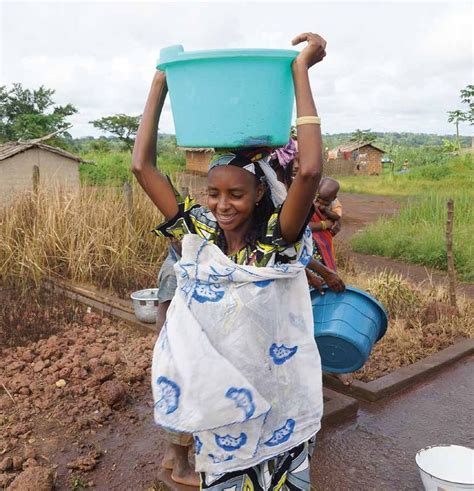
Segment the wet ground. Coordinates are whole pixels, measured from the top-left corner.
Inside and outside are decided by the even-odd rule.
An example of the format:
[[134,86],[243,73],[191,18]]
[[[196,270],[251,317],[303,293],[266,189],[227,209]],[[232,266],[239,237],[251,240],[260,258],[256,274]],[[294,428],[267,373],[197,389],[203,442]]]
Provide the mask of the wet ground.
[[[378,491],[423,490],[414,458],[417,451],[429,445],[445,442],[474,447],[473,417],[474,411],[474,357],[460,361],[451,368],[432,377],[423,384],[381,403],[361,403],[357,418],[337,426],[326,426],[318,436],[318,443],[311,465],[312,485],[319,491],[374,490]],[[78,438],[77,442],[62,440],[61,431],[56,428],[49,428],[43,442],[41,451],[57,464],[57,490],[70,490],[74,475],[67,471],[65,464],[77,454],[77,447],[86,440],[87,447],[100,449],[103,454],[99,464],[94,470],[81,476],[81,480],[97,490],[150,490],[163,488],[157,479],[161,472],[160,464],[163,453],[163,440],[152,419],[151,401],[146,399],[138,401],[114,423]],[[195,488],[173,487],[177,491],[191,491]]]
[[339,491],[352,490],[423,490],[415,462],[416,451],[427,446],[442,443],[450,443],[474,447],[474,358],[472,357],[435,376],[423,384],[381,403],[361,403],[357,420],[335,427],[328,427],[319,435],[317,449],[312,460],[312,482],[317,490]]

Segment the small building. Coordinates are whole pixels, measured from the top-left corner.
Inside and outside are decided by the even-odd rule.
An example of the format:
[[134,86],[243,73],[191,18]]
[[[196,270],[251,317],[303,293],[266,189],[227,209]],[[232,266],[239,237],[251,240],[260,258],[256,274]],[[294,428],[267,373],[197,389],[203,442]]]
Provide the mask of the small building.
[[42,143],[38,140],[11,142],[0,145],[0,204],[4,205],[9,203],[19,193],[32,191],[39,186],[43,187],[57,187],[69,191],[79,190],[80,183],[79,174],[79,162],[91,163],[62,149]]
[[186,171],[202,175],[206,175],[208,171],[209,164],[211,159],[214,154],[214,150],[211,148],[181,148],[181,150],[185,151],[186,161]]
[[349,142],[328,151],[325,157],[324,171],[325,175],[379,175],[383,172],[382,158],[384,151],[380,148],[372,143],[360,142]]

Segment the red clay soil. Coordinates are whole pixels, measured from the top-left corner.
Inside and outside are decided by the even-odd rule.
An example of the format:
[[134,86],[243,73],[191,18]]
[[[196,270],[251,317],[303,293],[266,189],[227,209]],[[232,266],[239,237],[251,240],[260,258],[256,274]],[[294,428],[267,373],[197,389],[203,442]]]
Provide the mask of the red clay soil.
[[[55,334],[27,345],[0,350],[0,489],[5,489],[16,480],[20,480],[13,489],[29,489],[28,483],[44,475],[45,486],[31,488],[49,490],[47,480],[51,474],[56,476],[56,489],[82,489],[81,485],[96,485],[95,489],[144,489],[157,473],[160,460],[161,439],[152,421],[152,404],[150,386],[150,362],[155,339],[153,333],[143,336],[121,324],[93,314],[86,314],[82,322],[63,325]],[[143,469],[151,463],[151,470]]]

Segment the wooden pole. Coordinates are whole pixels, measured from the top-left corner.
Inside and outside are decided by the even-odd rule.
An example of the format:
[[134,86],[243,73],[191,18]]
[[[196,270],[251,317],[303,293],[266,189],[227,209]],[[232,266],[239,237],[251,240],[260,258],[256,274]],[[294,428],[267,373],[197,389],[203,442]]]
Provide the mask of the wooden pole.
[[33,184],[33,191],[35,195],[35,197],[38,193],[40,178],[40,170],[38,165],[34,165],[33,168],[33,174],[32,178]]
[[123,188],[123,193],[125,198],[128,218],[129,227],[132,231],[133,227],[133,216],[134,212],[133,207],[133,194],[132,185],[128,181],[124,183]]
[[447,202],[447,217],[446,238],[447,260],[448,273],[449,287],[449,300],[452,307],[457,307],[456,296],[456,279],[454,259],[453,250],[453,233],[454,211],[454,202],[451,198]]

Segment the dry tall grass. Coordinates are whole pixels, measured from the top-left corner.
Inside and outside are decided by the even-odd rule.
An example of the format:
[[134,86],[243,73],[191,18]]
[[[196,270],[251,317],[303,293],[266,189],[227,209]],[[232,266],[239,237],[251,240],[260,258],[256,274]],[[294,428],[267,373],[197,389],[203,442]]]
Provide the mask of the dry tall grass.
[[401,276],[388,272],[384,272],[374,275],[359,271],[341,273],[347,285],[348,284],[369,292],[383,304],[389,314],[389,324],[387,332],[380,342],[376,344],[367,363],[353,376],[357,379],[367,381],[373,380],[391,372],[396,368],[409,365],[453,344],[461,338],[472,338],[474,334],[474,302],[463,296],[458,297],[458,316],[441,316],[434,322],[427,320],[426,309],[435,302],[448,303],[447,289],[427,282],[417,285],[413,285]]
[[67,196],[60,191],[43,190],[36,194],[23,195],[0,214],[0,285],[17,287],[34,284],[39,285],[43,277],[53,275],[79,282],[92,283],[100,287],[110,289],[122,295],[136,289],[155,286],[158,267],[166,253],[167,241],[158,238],[149,231],[162,219],[154,206],[138,186],[133,186],[133,204],[127,200],[121,188],[104,187],[100,188],[83,188],[76,194]]

